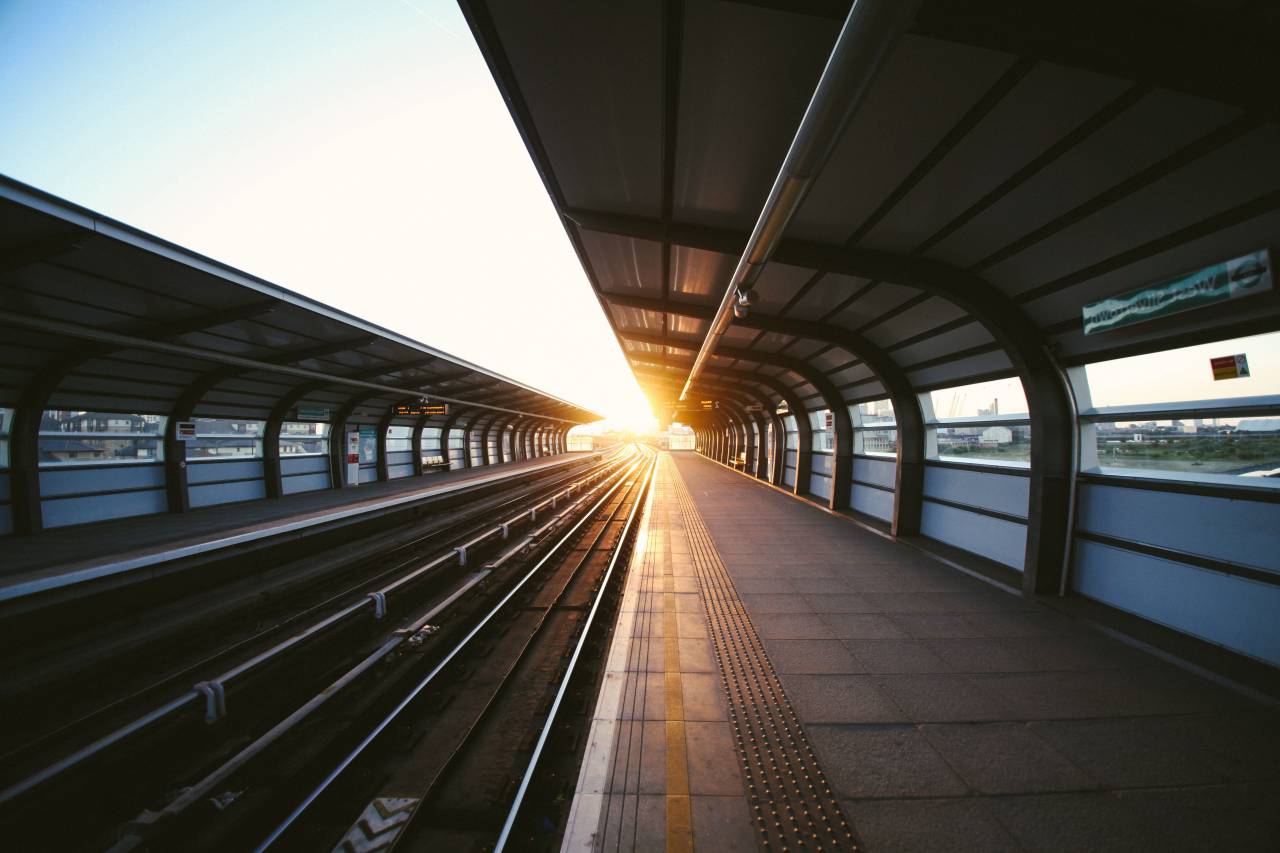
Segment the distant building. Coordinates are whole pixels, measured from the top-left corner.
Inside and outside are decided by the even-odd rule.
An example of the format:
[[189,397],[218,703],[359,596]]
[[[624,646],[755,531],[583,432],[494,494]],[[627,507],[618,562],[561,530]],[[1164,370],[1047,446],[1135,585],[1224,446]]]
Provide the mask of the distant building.
[[1008,444],[1012,442],[1013,438],[1013,434],[1010,428],[1002,426],[993,426],[983,429],[979,437],[979,441],[983,444],[993,445]]
[[1280,418],[1248,418],[1240,421],[1236,428],[1240,432],[1271,432],[1280,431]]

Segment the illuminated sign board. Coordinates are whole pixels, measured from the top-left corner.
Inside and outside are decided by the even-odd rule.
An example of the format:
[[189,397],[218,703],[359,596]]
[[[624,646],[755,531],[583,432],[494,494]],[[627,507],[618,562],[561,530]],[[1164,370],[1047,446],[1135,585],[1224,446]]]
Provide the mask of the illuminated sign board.
[[441,415],[447,415],[449,411],[448,405],[444,403],[432,403],[421,402],[417,403],[398,404],[393,407],[393,414],[398,417],[417,417]]
[[330,418],[330,409],[319,407],[308,407],[298,406],[296,416],[298,421],[328,421]]

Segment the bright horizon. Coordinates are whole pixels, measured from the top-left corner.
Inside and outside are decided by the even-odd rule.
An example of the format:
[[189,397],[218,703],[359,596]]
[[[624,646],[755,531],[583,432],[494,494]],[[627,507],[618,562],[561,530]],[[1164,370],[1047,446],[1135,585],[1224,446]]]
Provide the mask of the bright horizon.
[[236,2],[169,5],[138,2],[107,4],[22,0],[0,4],[0,173],[604,415],[614,425],[648,430],[654,420],[457,5],[443,0],[396,0],[346,6],[295,3],[273,6]]

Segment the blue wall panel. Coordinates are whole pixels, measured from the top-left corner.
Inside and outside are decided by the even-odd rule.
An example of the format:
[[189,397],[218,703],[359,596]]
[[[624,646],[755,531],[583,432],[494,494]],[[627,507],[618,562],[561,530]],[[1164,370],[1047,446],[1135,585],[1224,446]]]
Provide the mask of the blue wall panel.
[[1084,483],[1079,488],[1078,529],[1273,571],[1280,571],[1280,504]]
[[967,471],[928,465],[924,475],[924,492],[926,496],[979,507],[1023,518],[1027,517],[1029,487],[1030,479],[1026,477],[996,474],[982,471]]
[[796,479],[796,468],[791,467],[784,468],[783,484],[788,487],[794,487]]
[[10,478],[8,470],[0,470],[0,500],[10,500]]
[[259,478],[264,476],[262,459],[253,460],[223,461],[187,463],[187,478],[190,485],[220,481]]
[[811,496],[825,499],[829,498],[831,491],[831,478],[812,473],[809,479],[808,490]]
[[833,466],[833,456],[828,453],[813,452],[812,457],[812,472],[823,474],[830,476]]
[[329,459],[327,455],[309,455],[307,456],[286,456],[281,458],[281,474],[287,476],[296,474],[313,473],[329,473]]
[[190,485],[188,491],[190,504],[193,508],[265,498],[265,484],[261,479],[227,483],[215,483],[203,485]]
[[378,471],[375,465],[366,466],[362,465],[359,472],[359,484],[378,482]]
[[43,520],[46,527],[56,527],[167,511],[167,497],[164,489],[157,490],[55,499],[42,501]]
[[896,484],[896,459],[871,459],[859,457],[854,457],[852,463],[852,478],[857,481],[883,486],[889,489],[894,489]]
[[396,451],[387,453],[388,479],[404,478],[413,475],[413,451]]
[[854,484],[851,491],[850,506],[854,510],[885,521],[892,521],[894,498],[892,493],[860,485]]
[[85,468],[50,469],[39,471],[41,493],[44,497],[145,488],[164,488],[164,471],[160,464],[126,465]]
[[282,494],[291,494],[326,489],[330,488],[330,481],[328,472],[320,473],[302,474],[285,477],[282,482]]
[[1020,524],[925,501],[922,510],[921,532],[926,536],[993,560],[1018,570],[1022,571],[1025,555],[1026,525]]
[[1077,541],[1074,554],[1073,588],[1081,594],[1280,667],[1280,634],[1275,615],[1280,612],[1280,588],[1089,541]]
[[784,456],[784,467],[789,467],[794,468],[797,463],[797,453],[793,450],[788,450]]

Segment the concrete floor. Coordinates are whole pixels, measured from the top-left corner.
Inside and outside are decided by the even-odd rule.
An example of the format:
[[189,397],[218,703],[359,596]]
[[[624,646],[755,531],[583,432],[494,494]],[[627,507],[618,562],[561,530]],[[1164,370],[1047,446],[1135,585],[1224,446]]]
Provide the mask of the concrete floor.
[[[991,851],[1280,850],[1280,713],[1103,634],[1091,626],[945,566],[911,547],[891,541],[690,453],[666,455],[643,552],[638,554],[596,724],[565,849],[671,849],[671,822],[691,818],[687,839],[693,849],[751,849],[755,844],[740,765],[713,682],[721,681],[705,646],[707,618],[689,559],[689,524],[704,525],[840,804],[869,853],[901,851]],[[670,784],[687,778],[690,808],[672,807]],[[687,487],[697,519],[679,515],[676,477]],[[591,824],[583,796],[594,797],[596,825]],[[681,706],[663,700],[675,687],[684,694]],[[678,639],[674,657],[664,639],[673,630]]]

